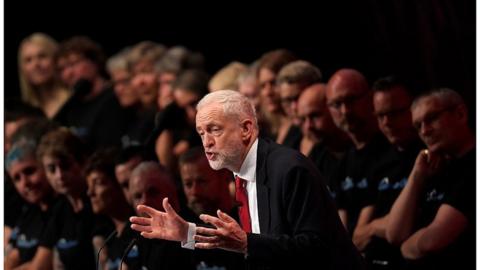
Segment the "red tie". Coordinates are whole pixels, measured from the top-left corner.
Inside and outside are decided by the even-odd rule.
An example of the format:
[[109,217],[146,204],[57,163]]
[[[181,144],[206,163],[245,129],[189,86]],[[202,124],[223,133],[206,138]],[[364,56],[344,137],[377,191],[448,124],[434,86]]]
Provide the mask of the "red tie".
[[246,184],[245,180],[236,176],[235,179],[235,183],[236,189],[235,196],[236,200],[239,205],[239,215],[242,228],[245,232],[250,233],[251,231],[251,224],[249,212],[249,209],[247,193],[245,188]]

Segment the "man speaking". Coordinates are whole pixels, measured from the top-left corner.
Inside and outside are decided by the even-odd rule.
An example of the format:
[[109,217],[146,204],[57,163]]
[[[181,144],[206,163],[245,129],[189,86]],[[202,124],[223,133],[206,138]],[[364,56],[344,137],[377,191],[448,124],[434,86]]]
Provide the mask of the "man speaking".
[[145,206],[139,206],[137,211],[147,217],[131,217],[132,228],[140,232],[143,237],[180,241],[183,245],[206,249],[219,248],[244,254],[248,269],[296,269],[309,268],[334,269],[363,269],[362,259],[344,230],[323,180],[314,165],[298,152],[278,145],[271,141],[258,138],[259,132],[254,108],[247,98],[237,92],[228,89],[207,94],[197,105],[196,128],[201,138],[210,166],[217,170],[225,168],[233,172],[236,183],[236,199],[239,203],[240,224],[224,212],[217,211],[217,216],[202,214],[199,218],[213,226],[209,228],[197,226],[182,219],[168,203],[168,199],[163,199],[164,212]]

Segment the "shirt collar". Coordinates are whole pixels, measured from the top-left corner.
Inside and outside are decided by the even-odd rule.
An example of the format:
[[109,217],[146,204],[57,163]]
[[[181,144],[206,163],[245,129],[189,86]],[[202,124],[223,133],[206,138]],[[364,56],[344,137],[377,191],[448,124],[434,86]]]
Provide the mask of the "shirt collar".
[[239,172],[237,173],[234,172],[234,176],[237,176],[247,181],[253,181],[253,183],[256,179],[256,174],[257,156],[258,142],[258,138],[256,138],[256,139],[249,150],[244,161],[243,162]]

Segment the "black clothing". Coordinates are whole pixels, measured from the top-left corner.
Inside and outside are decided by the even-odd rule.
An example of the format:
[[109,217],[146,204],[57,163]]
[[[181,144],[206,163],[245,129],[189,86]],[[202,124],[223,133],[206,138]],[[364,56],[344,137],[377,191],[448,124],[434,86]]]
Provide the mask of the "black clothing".
[[154,122],[156,111],[154,110],[140,110],[136,107],[127,109],[127,114],[129,118],[124,120],[128,125],[126,132],[121,138],[122,147],[123,149],[127,148],[131,146],[138,146],[143,145],[154,128]]
[[[26,263],[33,258],[39,245],[45,238],[45,232],[47,229],[48,223],[52,215],[52,207],[49,207],[47,211],[42,211],[38,205],[34,205],[28,204],[24,209],[16,225],[13,230],[9,241],[13,248],[18,248],[20,255],[20,264]],[[53,202],[49,205],[53,205]]]
[[297,126],[292,124],[289,129],[285,138],[282,144],[283,145],[289,147],[293,149],[298,150],[300,149],[300,145],[303,135],[300,128]]
[[[399,151],[395,146],[391,145],[385,154],[380,158],[379,163],[372,177],[374,181],[378,185],[369,187],[373,189],[372,194],[377,194],[376,199],[372,199],[371,204],[375,207],[373,219],[381,218],[390,212],[391,207],[405,186],[416,159],[420,151],[424,146],[418,142],[416,142],[403,151]],[[381,269],[401,269],[405,262],[400,251],[400,247],[389,244],[385,239],[374,236],[371,241],[364,250],[364,254],[367,262],[372,268]]]
[[125,119],[129,119],[127,111],[121,107],[112,89],[109,87],[101,91],[99,95],[87,100],[82,99],[75,95],[71,97],[71,101],[67,102],[62,110],[61,114],[56,120],[63,125],[71,128],[76,135],[85,140],[86,144],[94,149],[104,146],[119,146],[121,136],[125,133],[128,123]]
[[357,222],[361,209],[370,203],[376,195],[370,187],[378,185],[371,176],[377,170],[381,160],[390,145],[382,134],[378,133],[375,137],[370,140],[361,150],[357,149],[353,146],[348,150],[341,163],[340,167],[339,174],[334,184],[334,188],[336,193],[336,201],[339,209],[343,209],[347,211],[348,219],[347,229],[352,234]]
[[[165,270],[169,269],[173,270],[178,269],[186,270],[191,269],[196,269],[193,259],[193,251],[182,248],[178,242],[175,242],[163,240],[155,240],[143,238],[139,238],[139,249],[141,268],[137,269],[148,270]],[[129,265],[129,269],[134,269]]]
[[415,231],[427,226],[432,222],[439,209],[442,204],[447,204],[459,211],[468,219],[468,225],[465,231],[459,235],[455,241],[443,250],[439,251],[434,254],[430,254],[421,259],[409,262],[412,269],[475,269],[475,264],[476,254],[475,250],[476,221],[476,208],[475,199],[476,185],[475,160],[476,150],[474,149],[457,159],[450,160],[443,170],[435,177],[428,179],[421,201],[419,218]]
[[337,196],[334,192],[334,189],[331,187],[335,180],[336,175],[338,175],[338,171],[340,167],[341,162],[341,158],[336,157],[326,148],[324,144],[320,143],[316,143],[307,157],[312,160],[322,175],[325,182],[333,198]]
[[18,193],[8,174],[6,172],[4,175],[4,220],[5,226],[8,226],[13,229],[18,221],[19,217],[23,210],[22,210],[27,204],[23,199]]
[[349,238],[341,223],[331,198],[314,164],[299,152],[267,140],[259,139],[258,144],[256,171],[256,180],[258,211],[260,234],[247,233],[247,251],[246,263],[248,269],[307,269],[320,265],[322,269],[362,269],[363,263],[361,257]]
[[92,211],[90,200],[87,197],[83,198],[83,209],[77,213],[75,213],[72,206],[66,198],[62,196],[52,209],[52,217],[47,228],[44,241],[39,244],[51,249],[55,247],[59,253],[59,257],[65,269],[95,269],[95,259],[92,241],[92,237],[94,225],[96,218]]
[[[116,236],[107,243],[107,253],[108,255],[107,266],[109,270],[118,270],[120,266],[121,260],[125,253],[127,248],[132,240],[140,238],[138,233],[130,228],[130,224],[131,223],[127,222],[121,233]],[[129,269],[140,269],[140,261],[139,246],[138,242],[132,246],[130,250],[124,258],[124,263],[128,265]]]

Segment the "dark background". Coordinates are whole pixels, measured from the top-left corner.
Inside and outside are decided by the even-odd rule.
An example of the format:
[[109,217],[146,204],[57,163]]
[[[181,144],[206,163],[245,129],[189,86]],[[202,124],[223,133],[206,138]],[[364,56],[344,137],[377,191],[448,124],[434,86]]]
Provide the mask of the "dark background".
[[17,53],[18,46],[22,39],[33,32],[44,32],[61,41],[74,35],[88,35],[102,45],[107,55],[111,55],[126,46],[134,44],[142,40],[153,40],[169,46],[182,45],[204,54],[207,60],[207,71],[211,74],[231,61],[236,60],[248,63],[253,61],[266,51],[278,48],[288,48],[301,57],[320,67],[327,79],[336,70],[343,67],[358,68],[371,81],[390,73],[404,74],[413,80],[416,92],[435,86],[448,86],[462,93],[473,110],[475,102],[475,0],[390,0],[324,1],[308,5],[291,1],[285,4],[276,2],[260,8],[258,4],[243,2],[230,2],[222,4],[189,3],[173,4],[164,1],[154,2],[133,1],[128,3],[112,2],[107,6],[100,0],[92,1],[52,3],[44,1],[27,3],[20,1],[6,1],[4,6],[5,92],[6,97],[18,96]]

